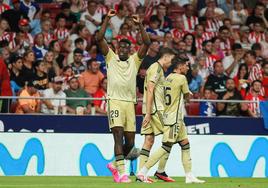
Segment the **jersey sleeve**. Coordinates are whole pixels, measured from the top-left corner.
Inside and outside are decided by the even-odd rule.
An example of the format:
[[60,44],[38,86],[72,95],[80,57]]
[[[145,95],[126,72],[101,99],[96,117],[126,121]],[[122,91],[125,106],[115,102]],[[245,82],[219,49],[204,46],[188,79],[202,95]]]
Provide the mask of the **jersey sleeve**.
[[105,60],[106,64],[108,64],[114,59],[116,55],[115,54],[111,48],[110,47],[106,56],[105,55]]
[[183,94],[186,94],[190,92],[187,80],[185,76],[183,76],[182,79],[182,90]]
[[133,59],[135,63],[137,70],[138,70],[141,64],[143,59],[139,58],[138,53],[134,53],[132,56]]
[[148,76],[147,80],[152,82],[156,84],[158,81],[161,75],[161,67],[157,64],[156,63],[154,64],[148,69],[147,74],[147,78]]

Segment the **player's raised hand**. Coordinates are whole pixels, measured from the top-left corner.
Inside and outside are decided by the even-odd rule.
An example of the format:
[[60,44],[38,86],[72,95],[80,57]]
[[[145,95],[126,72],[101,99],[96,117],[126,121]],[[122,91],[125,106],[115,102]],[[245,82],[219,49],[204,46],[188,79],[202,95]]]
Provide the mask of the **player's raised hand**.
[[112,17],[116,15],[116,11],[114,9],[110,9],[107,15],[107,16],[111,18]]
[[148,127],[146,126],[150,123],[151,119],[151,114],[146,114],[143,120],[142,125],[144,127]]
[[132,18],[135,24],[139,24],[140,23],[140,19],[139,15],[135,14],[137,15],[132,15]]

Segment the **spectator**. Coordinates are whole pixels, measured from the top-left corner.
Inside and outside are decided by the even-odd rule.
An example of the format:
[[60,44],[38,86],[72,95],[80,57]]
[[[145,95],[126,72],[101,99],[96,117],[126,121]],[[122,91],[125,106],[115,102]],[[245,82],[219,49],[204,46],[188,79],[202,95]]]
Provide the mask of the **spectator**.
[[[74,77],[70,77],[68,81],[69,85],[69,89],[68,89],[64,91],[67,97],[85,98],[90,97],[85,90],[80,88],[79,86],[79,82],[77,78],[78,77],[72,76]],[[90,114],[91,110],[91,104],[89,100],[68,100],[66,101],[67,105],[67,109],[68,113],[75,114],[76,114],[78,106],[84,108],[84,114]]]
[[230,77],[231,78],[233,78],[237,75],[240,64],[244,63],[244,62],[243,58],[244,54],[241,44],[237,43],[234,43],[232,47],[232,53],[229,55],[224,57],[223,60],[223,64],[225,71],[226,75]]
[[7,4],[2,1],[4,0],[0,0],[0,15],[4,12],[10,9],[10,6]]
[[[82,38],[83,40],[84,45],[86,48],[89,42],[90,45],[91,41],[90,37],[90,33],[89,31],[85,25],[78,24],[74,29],[74,31],[70,38],[73,41],[74,41],[79,38]],[[75,46],[74,48],[75,44],[73,42],[72,44],[72,49],[75,49]]]
[[202,78],[198,73],[199,71],[198,66],[197,64],[193,64],[191,67],[191,72],[189,86],[190,91],[193,93],[193,97],[195,98],[199,98],[200,94],[201,96],[202,87],[204,83],[203,82]]
[[94,95],[94,98],[101,98],[104,100],[94,100],[94,108],[95,106],[96,113],[101,114],[105,114],[106,116],[107,112],[107,104],[106,100],[107,94],[107,77],[104,77],[101,82],[101,86]]
[[215,17],[217,17],[217,19],[221,19],[225,17],[225,15],[224,11],[220,8],[216,6],[216,1],[214,0],[206,0],[205,3],[206,3],[206,7],[204,7],[204,8],[200,10],[199,14],[200,16],[204,16],[206,13],[207,9],[211,9],[215,11]]
[[[7,67],[2,58],[0,56],[0,96],[12,96],[12,92],[10,84],[10,78],[9,76]],[[3,99],[2,101],[1,99],[2,105],[0,105],[0,109],[1,113],[7,113],[8,111],[9,100],[7,99]]]
[[240,64],[238,70],[237,74],[234,78],[235,84],[237,89],[240,93],[243,99],[245,98],[247,93],[249,89],[249,83],[248,76],[249,78],[248,66],[244,63],[245,64]]
[[236,42],[241,44],[242,48],[246,50],[250,50],[251,49],[251,45],[252,45],[249,40],[250,28],[247,26],[241,26],[240,29],[240,39],[236,41]]
[[115,38],[116,38],[118,42],[122,39],[126,39],[130,41],[131,41],[132,45],[136,45],[136,41],[130,34],[130,29],[128,24],[127,23],[123,23],[120,27],[120,30],[118,34]]
[[67,21],[67,17],[63,14],[59,14],[56,18],[55,21],[56,19],[56,29],[55,27],[54,33],[55,39],[60,40],[58,41],[63,41],[70,35],[69,31],[66,26]]
[[63,68],[62,76],[64,80],[62,88],[64,89],[62,90],[65,90],[69,89],[69,85],[68,80],[74,76],[74,73],[71,66],[68,65]]
[[196,42],[194,43],[196,43],[196,47],[198,52],[198,54],[200,54],[202,50],[202,45],[204,41],[209,40],[210,40],[212,35],[210,34],[212,33],[205,32],[205,30],[203,26],[204,25],[199,24],[195,26],[195,30],[193,34],[195,35]]
[[211,39],[212,45],[212,54],[216,57],[218,58],[216,59],[223,59],[225,55],[224,52],[221,47],[221,39],[218,37],[214,37]]
[[262,65],[263,78],[262,82],[264,89],[264,90],[265,96],[264,94],[265,99],[268,99],[268,63],[266,60]]
[[197,52],[195,41],[195,36],[193,34],[187,33],[189,34],[184,35],[183,39],[186,45],[186,49],[187,53],[191,55],[192,56],[196,56],[196,50]]
[[202,55],[198,55],[200,56],[197,56],[196,61],[197,66],[198,64],[198,75],[200,75],[204,83],[205,83],[207,78],[209,75],[209,71],[206,67],[206,56]]
[[110,21],[112,26],[114,29],[114,34],[115,36],[119,33],[120,27],[124,22],[125,21],[125,17],[128,15],[128,11],[127,6],[121,3],[121,5],[120,3],[118,7],[117,14],[113,17],[112,17]]
[[98,26],[101,24],[102,20],[102,15],[101,13],[97,11],[97,1],[93,0],[94,1],[88,1],[88,4],[87,11],[84,12],[81,16],[81,21],[84,21],[87,28],[90,32],[93,35],[96,31]]
[[216,61],[213,66],[214,70],[214,74],[211,74],[209,75],[205,84],[205,88],[210,87],[217,96],[221,96],[226,90],[226,82],[228,78],[225,74],[224,76],[224,70],[223,65],[221,61]]
[[71,30],[76,27],[78,21],[75,15],[71,14],[71,12],[70,7],[71,7],[70,3],[66,2],[64,2],[61,4],[61,8],[62,12],[57,15],[56,17],[62,17],[66,19],[66,29]]
[[[41,103],[39,99],[18,99],[18,103],[16,109],[16,113],[21,114],[31,114],[40,113],[41,105]],[[38,91],[33,83],[34,82],[27,82],[25,88],[20,92],[19,97],[40,97],[40,95]]]
[[251,87],[249,92],[245,98],[245,100],[252,101],[252,103],[248,103],[248,112],[251,117],[258,117],[260,115],[259,106],[259,101],[263,101],[264,99],[264,98],[261,94],[262,86],[262,82],[259,80],[255,80],[251,83]]
[[156,12],[157,17],[160,21],[160,28],[163,32],[167,32],[171,30],[172,28],[172,23],[171,19],[167,16],[167,7],[164,3],[160,3],[157,7],[157,14]]
[[30,22],[26,19],[21,19],[19,22],[19,29],[22,33],[22,37],[23,43],[21,45],[24,47],[22,48],[28,49],[32,49],[34,43],[32,35],[30,33],[30,28],[31,30],[29,23]]
[[159,42],[163,42],[164,38],[164,32],[160,30],[160,24],[161,22],[156,15],[154,15],[150,17],[149,27],[146,30],[146,31],[149,35],[151,40],[157,40]]
[[34,77],[32,81],[35,86],[36,90],[37,88],[39,92],[41,94],[43,94],[43,91],[48,88],[48,82],[49,84],[48,77],[45,71],[46,71],[46,67],[45,63],[41,60],[37,60],[39,61],[36,61],[34,65],[35,69],[35,72]]
[[34,42],[35,44],[33,48],[33,52],[35,53],[36,60],[42,60],[44,57],[47,51],[45,48],[44,43],[44,37],[42,33],[40,33],[36,35],[35,38],[35,42]]
[[263,31],[262,22],[256,22],[254,23],[253,24],[253,29],[251,33],[249,35],[249,41],[251,44],[258,43],[265,40],[265,34],[261,31]]
[[231,31],[227,28],[229,27],[223,26],[222,25],[219,29],[219,34],[221,42],[220,45],[221,43],[221,49],[224,53],[224,56],[226,56],[230,55],[231,51],[231,48],[234,42],[231,37]]
[[209,71],[211,74],[213,71],[213,67],[218,58],[218,57],[212,54],[212,42],[211,40],[207,40],[202,43],[203,50],[203,54],[206,58],[206,61],[205,66]]
[[66,103],[66,94],[62,91],[63,78],[58,76],[59,77],[55,77],[52,82],[52,87],[48,89],[44,90],[43,95],[44,97],[49,98],[62,98],[60,99],[45,99],[41,107],[41,112],[47,114],[59,114],[60,112],[63,114],[65,113]]
[[184,35],[188,32],[185,29],[185,27],[183,17],[179,16],[175,18],[174,27],[175,28],[171,29],[170,34],[171,32],[174,41],[177,42],[178,42],[183,39]]
[[73,57],[74,62],[72,63],[71,64],[72,69],[74,73],[74,75],[79,75],[85,71],[86,69],[85,65],[82,62],[83,54],[83,50],[82,50],[78,48],[76,48],[73,53],[74,55],[74,59]]
[[243,23],[245,23],[248,16],[248,12],[244,7],[243,2],[240,0],[234,0],[234,9],[230,11],[230,15],[229,16],[232,22],[233,28],[235,29],[239,29],[240,27],[241,26],[245,24]]
[[79,21],[81,17],[81,13],[85,11],[86,9],[87,8],[83,7],[83,4],[84,2],[80,0],[70,0],[70,10],[71,14],[75,16],[77,21]]
[[27,14],[27,15],[30,20],[31,21],[32,21],[40,10],[40,8],[38,4],[34,2],[33,2],[30,0],[24,0],[20,2],[20,10],[26,14]]
[[85,89],[86,92],[92,96],[94,95],[100,86],[101,82],[104,77],[104,75],[100,72],[99,68],[100,64],[96,59],[90,59],[87,63],[87,71],[86,71],[82,73],[80,79],[79,77],[79,81],[81,88]]
[[19,88],[16,90],[18,90],[23,87],[24,87],[24,82],[21,76],[22,73],[21,72],[23,64],[23,58],[19,56],[16,54],[11,54],[9,61],[9,62],[11,65],[11,67],[9,71],[10,77],[11,85],[14,92],[12,93],[17,93],[14,90],[15,88]]
[[48,77],[49,82],[51,82],[53,78],[60,75],[60,70],[59,66],[54,59],[54,55],[52,51],[48,51],[45,55],[43,60],[45,64],[46,68],[46,72]]
[[1,48],[0,46],[0,58],[2,58],[2,59],[7,66],[9,62],[7,61],[9,61],[10,53],[8,47],[3,47]]
[[264,14],[265,6],[261,3],[257,3],[255,7],[253,12],[254,14],[248,17],[247,16],[246,25],[252,29],[253,29],[254,25],[254,23],[258,22],[259,23],[263,23],[263,17],[265,20]]
[[[200,102],[199,109],[199,115],[202,116],[209,116],[207,117],[215,116],[216,114],[216,108],[214,103],[212,102],[204,102],[206,101],[202,102],[204,101]],[[209,100],[213,99],[212,94],[213,91],[209,88],[205,88],[204,91],[204,98],[202,99]]]
[[12,32],[18,32],[19,30],[18,23],[21,18],[28,18],[27,14],[20,10],[20,0],[12,0],[12,3],[14,8],[12,9],[7,10],[1,14],[1,16],[2,18],[7,20],[9,24],[10,28]]
[[5,40],[5,41],[9,42],[10,40],[10,34],[8,32],[9,28],[9,24],[7,20],[3,18],[0,18],[0,42]]
[[65,58],[63,54],[61,52],[61,48],[58,40],[53,40],[49,45],[49,50],[53,52],[54,57],[55,61],[61,70],[66,64],[65,59]]
[[207,8],[205,12],[206,22],[206,27],[205,27],[207,32],[212,32],[213,36],[216,36],[219,29],[223,24],[221,20],[217,15],[217,12],[216,14],[215,9],[210,7],[211,8]]
[[23,57],[23,64],[21,72],[22,73],[21,77],[22,75],[22,80],[25,82],[29,82],[29,83],[33,81],[35,72],[33,64],[34,64],[35,58],[34,52],[31,50],[27,50],[29,51],[26,51]]
[[260,42],[262,51],[262,57],[266,59],[268,59],[268,30],[265,30],[264,35],[265,33],[265,40],[264,40]]
[[[217,116],[240,116],[241,114],[241,105],[243,104],[233,102],[223,103],[219,102],[218,104],[217,102],[217,113],[216,111]],[[226,82],[226,91],[220,95],[218,97],[219,100],[242,100],[242,97],[240,93],[236,90],[235,83],[233,79],[229,78]]]
[[185,9],[184,13],[185,12],[182,16],[184,24],[184,28],[186,32],[190,32],[190,33],[194,32],[194,30],[195,26],[199,23],[198,20],[198,18],[194,15],[195,11],[195,7],[191,4],[188,4],[184,5],[184,11]]
[[245,62],[248,66],[249,70],[249,81],[251,82],[255,80],[262,80],[262,73],[261,66],[258,62],[257,64],[256,57],[256,53],[253,51],[249,51],[245,53]]
[[44,44],[46,48],[48,48],[51,41],[54,40],[54,35],[52,31],[52,24],[50,20],[45,20],[41,22],[41,31],[43,35],[44,39]]

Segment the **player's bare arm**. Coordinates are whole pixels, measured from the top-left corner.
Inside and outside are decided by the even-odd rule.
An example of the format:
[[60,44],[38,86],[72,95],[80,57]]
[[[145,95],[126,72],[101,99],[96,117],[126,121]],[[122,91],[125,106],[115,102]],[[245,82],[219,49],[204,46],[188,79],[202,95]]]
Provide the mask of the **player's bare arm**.
[[151,117],[152,107],[154,94],[155,84],[154,82],[149,81],[147,85],[147,89],[146,93],[147,91],[146,106],[146,114],[143,120],[142,126],[146,127],[151,120]]
[[133,15],[132,17],[135,24],[137,24],[139,27],[140,33],[141,31],[141,35],[143,42],[143,44],[139,50],[138,53],[139,58],[144,58],[151,43],[150,37],[149,36],[145,30],[143,24],[142,24],[140,19],[138,15]]
[[112,9],[110,9],[107,15],[104,20],[102,25],[96,37],[99,47],[102,53],[102,54],[106,56],[108,54],[109,48],[104,38],[107,27],[111,17],[115,16],[116,15],[116,11]]

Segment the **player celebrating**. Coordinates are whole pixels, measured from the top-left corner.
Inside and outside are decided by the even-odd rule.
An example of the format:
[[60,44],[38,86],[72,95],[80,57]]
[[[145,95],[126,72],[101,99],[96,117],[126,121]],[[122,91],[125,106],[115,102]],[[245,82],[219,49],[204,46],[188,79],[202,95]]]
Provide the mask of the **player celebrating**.
[[110,10],[105,18],[100,30],[97,35],[97,41],[102,53],[105,57],[107,67],[108,89],[107,87],[108,109],[109,126],[112,132],[114,140],[114,145],[115,161],[111,163],[107,166],[112,173],[115,182],[127,183],[131,181],[125,171],[124,159],[130,159],[133,151],[136,130],[135,119],[135,109],[134,105],[136,102],[136,76],[142,61],[147,52],[150,42],[149,37],[145,31],[140,19],[136,14],[132,16],[134,23],[138,25],[140,30],[143,41],[143,44],[137,53],[130,55],[131,43],[126,38],[119,41],[118,55],[108,47],[104,37],[106,29],[111,17],[115,16],[116,14],[115,10]]
[[170,153],[173,144],[178,143],[181,147],[182,151],[182,163],[185,171],[186,177],[185,183],[203,183],[206,181],[197,179],[191,172],[191,166],[192,166],[190,154],[190,147],[186,129],[184,122],[183,109],[183,98],[189,103],[190,93],[187,80],[185,76],[189,68],[188,65],[187,60],[178,58],[175,58],[172,66],[173,72],[166,79],[166,85],[165,89],[166,95],[165,94],[166,104],[163,119],[164,123],[162,145],[155,153],[150,156],[147,162],[138,173],[137,178],[140,181],[147,183],[151,183],[146,176],[149,169],[160,159],[164,156]]
[[[142,125],[141,134],[145,136],[143,147],[140,154],[140,166],[139,164],[140,170],[146,162],[149,156],[150,151],[154,142],[154,137],[160,134],[162,134],[163,130],[163,116],[165,96],[164,93],[164,87],[165,79],[164,72],[171,66],[171,62],[175,55],[172,49],[166,48],[162,48],[160,51],[160,59],[156,62],[150,66],[146,73],[145,83],[144,84],[143,111],[145,115]],[[167,159],[168,158],[164,157],[160,161],[158,170],[155,175],[158,178],[169,182],[173,182],[174,180],[168,177],[164,171]]]

